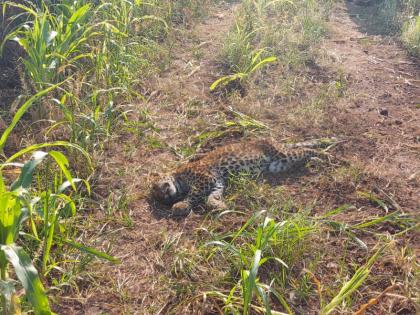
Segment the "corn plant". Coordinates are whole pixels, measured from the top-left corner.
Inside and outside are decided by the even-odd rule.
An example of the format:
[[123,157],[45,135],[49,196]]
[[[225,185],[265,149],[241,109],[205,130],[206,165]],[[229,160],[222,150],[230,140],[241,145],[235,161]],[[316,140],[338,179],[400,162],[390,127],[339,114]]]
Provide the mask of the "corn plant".
[[[59,82],[66,80],[61,89],[62,95],[53,92],[55,99],[47,105],[57,105],[61,110],[60,120],[54,123],[49,132],[60,126],[70,128],[71,140],[87,148],[93,146],[101,138],[109,136],[114,121],[125,114],[121,104],[121,98],[143,97],[137,92],[142,77],[156,71],[153,62],[159,60],[158,44],[148,37],[150,26],[158,25],[166,31],[169,27],[164,18],[148,14],[146,8],[152,5],[139,0],[101,0],[94,3],[83,0],[66,0],[64,1],[23,1],[19,2],[7,1],[2,6],[3,10],[17,8],[22,12],[12,17],[14,21],[25,20],[4,38],[3,44],[9,40],[15,40],[25,49],[26,56],[23,60],[29,93],[41,91]],[[160,8],[158,3],[153,7]]]
[[[5,185],[2,175],[0,173],[0,245],[0,253],[1,289],[3,314],[8,314],[16,312],[20,309],[16,298],[14,281],[8,277],[9,268],[9,264],[12,265],[19,280],[25,289],[26,295],[36,314],[51,314],[50,310],[48,300],[44,289],[37,272],[31,261],[29,255],[19,246],[15,243],[17,239],[23,223],[28,216],[28,211],[22,198],[25,189],[17,184],[14,189],[8,190]],[[24,177],[28,176],[27,171],[21,174],[22,183]]]
[[[47,297],[37,272],[25,250],[16,244],[20,231],[24,228],[23,223],[30,218],[33,236],[37,238],[36,228],[33,220],[32,207],[31,202],[28,202],[29,189],[36,166],[46,157],[47,153],[36,150],[31,160],[22,166],[22,170],[18,179],[7,190],[1,171],[12,163],[15,157],[20,156],[22,152],[7,160],[0,168],[0,242],[1,246],[0,259],[1,280],[3,285],[2,298],[3,313],[8,314],[12,309],[17,310],[16,299],[13,299],[15,290],[13,281],[8,277],[9,263],[13,266],[16,274],[19,280],[25,289],[26,295],[36,314],[51,314]],[[75,188],[74,183],[66,167],[66,161],[63,154],[58,151],[51,151],[50,154],[55,160],[69,180],[70,185]]]
[[210,88],[211,91],[215,90],[219,85],[225,86],[234,81],[238,82],[242,84],[254,73],[266,65],[274,62],[278,59],[274,56],[262,58],[262,54],[266,51],[264,49],[260,49],[254,53],[251,59],[249,64],[243,69],[233,74],[222,77],[213,82]]
[[[69,169],[69,161],[61,151],[53,150],[46,152],[40,150],[47,148],[62,147],[78,151],[83,154],[89,165],[91,165],[90,157],[80,146],[62,141],[57,141],[50,143],[41,143],[24,148],[6,159],[0,166],[0,272],[1,276],[0,289],[2,297],[2,306],[4,314],[20,312],[19,301],[15,294],[14,282],[8,275],[10,264],[14,267],[15,273],[25,290],[27,299],[31,304],[36,314],[49,314],[50,310],[48,301],[37,271],[32,263],[29,254],[15,242],[26,243],[17,238],[21,235],[26,235],[32,241],[37,242],[42,250],[42,259],[41,270],[45,276],[50,269],[51,249],[54,245],[63,244],[70,246],[92,255],[115,262],[119,262],[114,258],[70,239],[67,230],[65,219],[76,214],[76,204],[67,191],[71,188],[76,191],[76,184],[82,180],[73,178]],[[36,190],[32,188],[34,174],[37,168],[48,156],[57,166],[51,169],[55,174],[52,180],[52,184],[47,189]],[[0,139],[0,149],[3,149],[9,136],[23,115],[35,101],[52,90],[57,89],[57,84],[41,91],[26,101],[15,114],[9,127],[5,129]],[[20,174],[17,180],[7,188],[3,175],[8,167],[20,168]],[[31,159],[24,164],[14,162],[19,158],[33,152]],[[88,192],[90,188],[87,181],[83,181]]]
[[[26,5],[9,1],[6,1],[3,6],[15,7],[21,9],[27,17],[27,21],[21,24],[13,31],[6,36],[4,40],[14,40],[18,42],[26,52],[27,56],[22,60],[27,74],[35,86],[35,90],[42,90],[46,85],[56,83],[62,80],[64,76],[75,68],[80,60],[91,57],[90,52],[84,48],[90,37],[94,36],[93,27],[89,22],[92,17],[91,4],[85,4],[81,1],[65,1],[62,3],[54,5],[43,2],[38,6],[28,1]],[[14,18],[21,17],[21,13]]]
[[[74,216],[76,212],[76,203],[66,191],[70,188],[76,191],[76,184],[82,180],[73,178],[68,168],[69,162],[62,152],[54,150],[46,152],[39,149],[53,147],[66,147],[78,150],[90,161],[89,156],[79,146],[65,142],[60,141],[56,142],[34,145],[17,152],[0,165],[0,241],[1,245],[0,260],[1,280],[2,278],[3,311],[6,315],[12,308],[16,310],[13,282],[8,276],[9,263],[13,266],[16,274],[25,289],[26,295],[36,314],[49,314],[48,300],[36,270],[27,252],[15,243],[24,241],[18,239],[19,235],[23,235],[38,243],[42,251],[41,271],[46,276],[50,270],[51,248],[57,245],[67,245],[92,255],[117,263],[118,260],[106,254],[72,240],[68,236],[66,224],[66,218]],[[52,179],[56,190],[37,191],[31,188],[36,169],[41,163],[46,161],[48,157],[52,159],[60,172]],[[8,190],[2,175],[5,169],[12,166],[21,168],[20,175]],[[33,152],[31,159],[24,164],[13,162],[29,152]],[[88,191],[89,187],[87,182],[83,181]],[[58,263],[54,262],[53,267]]]
[[33,104],[45,95],[54,90],[61,85],[59,84],[48,87],[34,95],[24,102],[20,108],[18,109],[13,118],[10,125],[7,127],[0,138],[0,152],[2,153],[7,140],[10,134],[19,122],[22,117],[28,110]]

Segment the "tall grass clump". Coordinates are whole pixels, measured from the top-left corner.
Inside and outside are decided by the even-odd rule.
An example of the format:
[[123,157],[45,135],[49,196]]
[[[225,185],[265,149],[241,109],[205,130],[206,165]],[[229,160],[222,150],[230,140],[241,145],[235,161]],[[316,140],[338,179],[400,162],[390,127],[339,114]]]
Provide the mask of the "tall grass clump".
[[294,2],[284,1],[275,2],[267,8],[267,19],[262,31],[261,40],[264,45],[270,48],[273,52],[279,56],[279,62],[284,66],[285,70],[297,70],[316,57],[317,53],[317,47],[327,33],[325,22],[329,15],[333,2],[328,0],[322,1],[303,0]]
[[289,283],[289,276],[295,265],[303,255],[307,239],[310,234],[316,231],[316,226],[306,217],[298,215],[285,220],[277,220],[273,218],[265,211],[260,211],[248,219],[237,231],[223,235],[215,235],[213,241],[206,243],[207,247],[213,247],[217,251],[212,251],[212,255],[220,255],[218,262],[225,261],[230,265],[230,276],[233,287],[229,289],[227,295],[217,290],[207,293],[222,300],[224,304],[224,311],[235,314],[248,314],[253,311],[262,312],[269,314],[281,314],[272,310],[273,300],[280,304],[289,314],[291,309],[283,295],[283,290]]
[[[301,209],[291,214],[287,209],[292,205],[285,200],[279,201],[268,210],[260,210],[249,217],[233,231],[209,233],[211,240],[205,243],[200,252],[208,266],[224,271],[224,275],[219,279],[209,278],[211,290],[203,291],[202,296],[217,302],[222,312],[232,314],[274,314],[278,315],[300,313],[308,311],[307,307],[321,314],[330,314],[334,311],[348,311],[354,307],[352,300],[360,288],[365,285],[376,261],[382,256],[392,243],[381,238],[373,249],[369,249],[357,236],[357,228],[372,232],[372,227],[392,220],[390,215],[370,220],[353,226],[333,219],[334,216],[353,208],[349,205],[344,205],[317,217],[312,217],[309,210]],[[332,253],[327,241],[331,233],[339,233],[340,239],[356,244],[366,251],[363,255],[366,263],[346,266],[342,260],[348,249],[342,247],[339,257]],[[321,262],[334,261],[340,264],[340,271],[332,277],[337,280],[333,284],[325,272],[325,267]],[[240,211],[226,210],[219,217],[240,213]],[[262,205],[255,202],[253,207],[261,209]]]
[[420,16],[413,16],[404,23],[402,30],[401,38],[403,43],[409,52],[415,56],[420,57]]
[[326,35],[325,20],[328,16],[333,4],[332,0],[317,1],[311,0],[287,1],[273,1],[261,0],[255,1],[243,0],[235,19],[235,24],[228,34],[225,44],[220,57],[224,70],[227,75],[214,82],[210,90],[214,90],[218,85],[232,85],[232,81],[240,84],[235,86],[243,87],[253,74],[275,61],[279,62],[286,70],[298,68],[314,58],[314,49]]
[[251,75],[259,70],[268,64],[276,61],[276,57],[272,55],[264,48],[257,45],[257,39],[260,28],[259,19],[262,18],[262,3],[259,1],[244,0],[240,9],[235,18],[235,25],[228,34],[226,42],[224,46],[220,57],[224,70],[228,74],[218,79],[210,86],[210,90],[214,90],[219,86],[229,86],[243,91],[244,85]]
[[384,34],[395,34],[400,32],[402,28],[406,21],[414,17],[419,15],[420,11],[420,0],[380,0],[382,1],[377,1],[374,5],[378,13],[374,18],[373,22],[377,24],[378,30]]

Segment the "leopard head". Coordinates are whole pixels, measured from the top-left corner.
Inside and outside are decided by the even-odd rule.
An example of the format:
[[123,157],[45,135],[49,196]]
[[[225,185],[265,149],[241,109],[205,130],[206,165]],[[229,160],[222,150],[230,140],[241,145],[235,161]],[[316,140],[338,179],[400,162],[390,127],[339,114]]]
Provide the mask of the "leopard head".
[[164,176],[152,184],[151,190],[151,194],[152,198],[159,202],[167,205],[171,205],[175,203],[179,199],[178,194],[176,182],[174,176]]

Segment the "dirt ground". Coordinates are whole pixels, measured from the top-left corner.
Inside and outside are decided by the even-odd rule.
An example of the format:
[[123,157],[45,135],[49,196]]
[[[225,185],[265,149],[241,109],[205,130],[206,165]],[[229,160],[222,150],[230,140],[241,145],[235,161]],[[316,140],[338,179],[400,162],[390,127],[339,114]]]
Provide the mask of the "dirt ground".
[[[336,10],[328,24],[330,34],[323,44],[324,58],[310,70],[314,79],[307,86],[308,91],[302,91],[302,98],[311,98],[310,89],[342,72],[346,86],[345,94],[334,104],[328,105],[322,115],[320,123],[290,122],[288,113],[300,103],[295,99],[289,101],[269,95],[276,92],[276,86],[268,85],[242,99],[221,98],[209,93],[209,86],[221,74],[217,57],[227,33],[233,22],[235,5],[217,6],[205,20],[187,30],[179,30],[175,35],[174,59],[169,69],[149,82],[145,94],[148,102],[133,105],[133,109],[150,117],[159,133],[154,139],[123,131],[109,140],[100,164],[102,168],[96,181],[95,199],[109,199],[121,208],[111,221],[101,210],[93,212],[83,237],[96,241],[98,246],[111,247],[111,253],[123,262],[116,266],[100,262],[90,267],[89,277],[79,280],[80,293],[57,297],[55,303],[59,314],[167,314],[177,302],[174,289],[169,290],[163,274],[167,274],[171,259],[162,255],[162,245],[171,237],[183,235],[177,239],[186,248],[195,246],[201,228],[208,223],[208,219],[198,215],[193,215],[179,221],[162,218],[152,211],[146,197],[149,184],[155,172],[174,167],[180,163],[177,149],[190,142],[199,132],[212,129],[220,119],[220,113],[228,113],[231,105],[259,119],[271,127],[270,136],[280,140],[316,138],[323,136],[339,136],[347,139],[334,153],[364,171],[362,177],[356,184],[345,180],[334,181],[327,176],[313,174],[284,179],[281,184],[290,195],[303,202],[316,200],[315,213],[350,203],[360,210],[350,215],[360,218],[373,214],[381,214],[379,210],[357,196],[357,190],[373,191],[383,198],[389,198],[405,212],[418,215],[420,207],[420,62],[410,58],[395,39],[369,33],[358,18],[358,13],[366,8],[350,2]],[[416,257],[420,258],[419,233],[412,232],[405,241],[416,249]],[[155,139],[167,145],[150,148],[150,142]],[[413,307],[406,307],[406,314],[414,314]],[[332,240],[331,246],[339,244],[339,240]],[[374,291],[380,292],[384,287],[378,286]],[[277,73],[270,72],[270,77],[275,78]],[[383,271],[391,276],[393,271]]]
[[[297,103],[273,99],[254,104],[250,112],[259,112],[259,118],[272,127],[271,136],[281,139],[339,135],[348,139],[336,152],[343,158],[363,168],[365,176],[357,188],[346,182],[330,182],[320,177],[310,179],[303,177],[312,185],[306,185],[304,195],[299,188],[303,179],[288,179],[283,184],[294,197],[304,200],[317,200],[317,209],[331,209],[348,202],[365,208],[353,216],[363,217],[379,211],[359,200],[355,193],[361,186],[384,196],[391,196],[405,212],[417,214],[419,210],[420,192],[420,66],[418,60],[411,59],[394,39],[367,33],[357,18],[358,11],[366,8],[350,3],[336,11],[329,23],[330,35],[323,44],[327,57],[314,71],[314,86],[341,68],[346,79],[346,95],[329,107],[320,125],[288,126],[288,121],[280,120]],[[111,192],[111,199],[120,200],[125,195],[137,197],[127,200],[127,210],[132,222],[126,225],[109,221],[99,213],[93,215],[100,231],[88,237],[112,246],[112,254],[120,258],[123,264],[116,266],[98,264],[93,276],[98,285],[88,286],[76,297],[61,297],[58,303],[61,313],[97,314],[101,313],[154,314],[170,313],[171,307],[177,301],[173,293],[165,288],[162,276],[172,262],[161,254],[161,246],[169,236],[183,235],[183,246],[194,246],[199,228],[206,224],[206,220],[196,214],[178,222],[153,215],[145,197],[152,173],[175,166],[178,159],[167,147],[151,149],[133,135],[124,133],[111,141],[102,162],[101,177],[98,181],[98,192],[104,198]],[[220,75],[216,57],[222,46],[225,35],[233,23],[234,6],[216,8],[206,20],[188,30],[178,31],[173,63],[166,72],[149,83],[148,102],[139,106],[147,108],[155,120],[162,140],[174,149],[188,141],[206,124],[211,127],[219,111],[226,111],[230,100],[217,98],[209,93],[209,85]],[[414,232],[406,242],[416,245],[419,258],[419,238]],[[251,96],[237,104],[244,108],[250,100],[259,101]],[[189,113],[195,117],[188,126],[184,125]],[[200,59],[195,58],[195,54],[200,54]]]

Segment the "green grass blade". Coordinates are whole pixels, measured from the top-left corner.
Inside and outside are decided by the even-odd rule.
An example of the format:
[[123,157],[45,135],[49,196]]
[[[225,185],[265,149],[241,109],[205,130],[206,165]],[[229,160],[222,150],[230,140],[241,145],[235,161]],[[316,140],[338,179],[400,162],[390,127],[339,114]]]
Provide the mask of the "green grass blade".
[[385,249],[386,245],[377,250],[376,252],[368,261],[366,264],[358,268],[352,278],[343,285],[339,293],[332,299],[330,303],[323,307],[320,314],[325,315],[329,314],[348,297],[360,287],[364,282],[369,275],[372,266],[379,256],[383,251]]
[[60,241],[83,252],[93,255],[99,258],[107,260],[115,264],[120,264],[121,262],[119,259],[105,253],[97,250],[91,247],[86,246],[77,242],[71,241],[73,240],[60,239]]
[[363,229],[379,224],[383,222],[392,221],[393,218],[397,217],[400,212],[398,211],[396,211],[382,217],[380,217],[364,222],[351,226],[351,228],[359,229]]
[[2,135],[0,139],[0,151],[3,151],[3,149],[8,138],[8,137],[15,127],[25,112],[31,107],[33,103],[41,97],[60,86],[63,83],[59,83],[43,90],[31,97],[20,107],[14,116],[11,123],[5,130]]
[[73,178],[68,168],[69,164],[68,160],[64,154],[58,151],[50,151],[48,154],[52,157],[53,157],[57,164],[60,168],[67,180],[71,185],[74,191],[76,191],[76,187],[74,183]]
[[319,219],[325,219],[334,215],[337,214],[344,212],[350,209],[354,208],[355,207],[349,204],[345,204],[330,211],[319,217]]
[[259,265],[260,265],[261,255],[262,255],[261,250],[256,250],[254,256],[253,263],[250,271],[246,277],[244,278],[246,279],[243,284],[244,286],[244,314],[248,314],[249,312],[252,301],[252,297],[255,286],[256,288],[256,283]]

